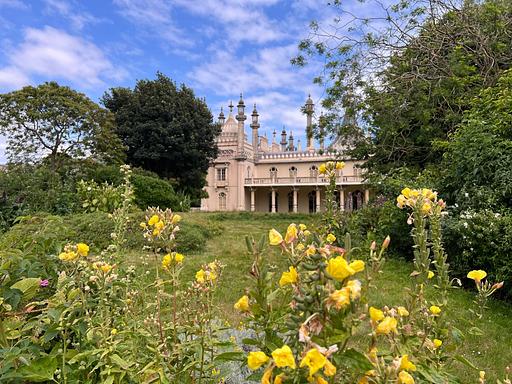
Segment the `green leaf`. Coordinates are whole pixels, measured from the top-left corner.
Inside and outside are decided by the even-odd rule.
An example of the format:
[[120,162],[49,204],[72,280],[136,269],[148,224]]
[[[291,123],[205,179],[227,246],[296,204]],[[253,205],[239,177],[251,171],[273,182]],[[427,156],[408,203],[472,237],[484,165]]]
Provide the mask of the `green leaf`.
[[366,371],[372,369],[372,364],[365,355],[353,349],[348,349],[340,355],[341,361],[348,367],[360,371]]
[[53,380],[55,370],[57,369],[57,359],[49,356],[45,356],[45,357],[38,359],[30,361],[29,365],[23,366],[16,370],[16,372],[11,373],[4,376],[4,378],[13,378],[25,380],[31,382],[43,382]]
[[216,361],[245,361],[246,359],[245,353],[241,352],[226,352],[218,355],[213,359]]
[[12,289],[16,289],[20,290],[23,294],[23,299],[26,300],[30,300],[37,292],[41,280],[38,278],[26,278],[14,283],[11,287]]
[[128,370],[133,363],[129,363],[127,362],[118,355],[116,354],[114,354],[110,356],[111,361],[117,365],[125,370]]
[[477,371],[481,370],[463,356],[461,355],[455,355],[454,358],[455,359],[468,367]]

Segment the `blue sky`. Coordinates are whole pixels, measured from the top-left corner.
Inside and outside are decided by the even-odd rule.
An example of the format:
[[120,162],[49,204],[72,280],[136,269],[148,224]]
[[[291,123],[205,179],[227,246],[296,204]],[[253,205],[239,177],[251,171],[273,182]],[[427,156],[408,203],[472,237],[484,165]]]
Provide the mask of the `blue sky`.
[[[310,92],[316,105],[321,99],[324,90],[312,84],[312,79],[321,72],[321,63],[313,63],[303,68],[292,67],[290,60],[297,52],[297,42],[308,34],[310,20],[326,21],[331,19],[333,10],[322,1],[310,0],[284,1],[272,0],[0,0],[0,93],[17,89],[27,84],[38,84],[45,81],[54,80],[85,93],[96,102],[109,87],[122,86],[134,87],[136,79],[154,78],[156,71],[161,71],[179,83],[184,83],[193,88],[197,96],[205,97],[214,115],[218,115],[221,105],[226,106],[232,98],[235,104],[241,91],[249,108],[257,102],[263,132],[270,134],[275,129],[290,128],[296,137],[303,136],[306,120],[299,110]],[[5,161],[3,138],[0,140],[0,163]],[[354,7],[358,0],[350,0]]]

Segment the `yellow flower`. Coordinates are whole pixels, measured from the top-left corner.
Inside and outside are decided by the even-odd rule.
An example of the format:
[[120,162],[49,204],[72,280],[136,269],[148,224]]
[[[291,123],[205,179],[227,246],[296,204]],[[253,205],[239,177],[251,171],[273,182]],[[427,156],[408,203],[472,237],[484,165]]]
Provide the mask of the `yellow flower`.
[[416,371],[416,367],[409,359],[407,354],[406,354],[404,355],[403,355],[400,361],[400,370],[412,371]]
[[349,267],[353,269],[355,273],[363,271],[365,267],[365,265],[364,261],[360,260],[355,260],[349,264]]
[[297,243],[296,250],[299,251],[303,251],[305,247],[304,244],[300,243],[298,245]]
[[334,303],[335,308],[339,310],[346,307],[351,304],[350,303],[350,288],[346,287],[345,287],[340,290],[336,290],[331,293],[329,297],[329,300]]
[[372,307],[370,307],[369,310],[370,317],[373,322],[376,323],[384,319],[384,314],[382,310]]
[[409,316],[409,312],[408,311],[405,307],[401,306],[400,305],[397,309],[399,316],[404,317],[405,317]]
[[299,223],[299,227],[300,231],[304,232],[307,228],[307,227],[306,225],[301,223],[300,225]]
[[338,170],[340,170],[344,168],[345,164],[344,162],[336,162],[336,164],[335,168]]
[[385,317],[377,326],[376,329],[376,333],[379,334],[384,334],[386,335],[397,331],[397,321],[395,318],[391,317],[387,316],[389,317]]
[[155,229],[159,230],[160,232],[164,227],[165,225],[163,221],[161,220],[159,220],[155,225]]
[[330,243],[334,243],[332,242],[336,241],[336,239],[335,235],[334,235],[331,233],[329,233],[326,238],[326,241]]
[[248,355],[247,361],[248,367],[252,370],[256,370],[259,368],[269,360],[269,358],[264,352],[260,351],[256,351],[254,352],[250,352]]
[[285,242],[289,244],[290,243],[291,243],[297,239],[297,226],[293,223],[288,226],[285,236]]
[[148,224],[151,226],[155,225],[159,220],[159,219],[158,215],[154,215],[148,220]]
[[281,373],[277,375],[274,380],[274,384],[282,384],[285,377],[284,373]]
[[112,266],[108,264],[104,264],[100,266],[100,268],[102,271],[102,272],[106,274],[107,273],[111,271],[112,267]]
[[173,216],[171,222],[172,225],[175,225],[181,221],[182,217],[180,215],[176,214],[174,215]]
[[174,257],[174,258],[176,262],[181,264],[182,263],[184,259],[184,255],[180,253],[176,253]]
[[443,343],[442,341],[438,339],[434,339],[433,342],[434,348],[436,349],[440,347]]
[[63,261],[73,261],[77,259],[78,258],[78,254],[77,253],[73,251],[68,251],[70,252],[64,252],[59,254],[59,259]]
[[485,271],[481,270],[472,270],[467,274],[467,278],[472,279],[476,282],[478,283],[487,276],[487,273]]
[[195,277],[197,282],[202,283],[204,283],[205,279],[205,271],[203,269],[199,269],[201,270],[197,271]]
[[337,370],[335,366],[328,360],[327,359],[324,368],[324,374],[329,377],[331,377],[335,375]]
[[404,195],[399,195],[397,198],[397,205],[399,208],[403,208],[406,205],[407,199]]
[[111,331],[111,335],[116,335],[118,332],[116,328],[113,328]]
[[234,308],[243,312],[248,311],[249,309],[249,298],[247,295],[243,295],[234,305]]
[[319,167],[318,169],[320,174],[325,174],[326,172],[326,164],[324,163],[322,163]]
[[147,224],[144,222],[142,222],[139,224],[142,229],[146,229],[147,228]]
[[428,215],[430,212],[431,214],[432,206],[430,202],[431,201],[428,201],[424,203],[421,208],[421,213],[424,215]]
[[308,236],[312,233],[308,230],[306,230],[303,232],[305,236]]
[[315,348],[309,350],[301,361],[300,367],[305,367],[305,366],[309,367],[309,376],[313,376],[317,371],[325,366],[327,360],[326,357]]
[[83,243],[78,243],[77,246],[77,251],[78,255],[86,257],[88,255],[89,251],[89,247],[87,244]]
[[311,245],[307,248],[306,253],[306,255],[309,256],[314,255],[316,251],[316,250],[315,246]]
[[401,371],[399,374],[397,384],[414,384],[415,382],[412,376],[406,371]]
[[435,275],[433,271],[428,271],[428,279],[432,279],[434,276]]
[[172,256],[169,254],[167,254],[163,257],[162,262],[162,267],[165,269],[169,269],[170,266],[172,261]]
[[401,193],[406,199],[409,199],[411,196],[411,192],[412,192],[410,188],[407,187],[405,188],[401,191]]
[[155,237],[160,235],[161,231],[162,230],[160,230],[156,228],[155,228],[152,233]]
[[432,305],[429,309],[431,313],[435,316],[437,316],[440,312],[441,314],[441,308],[437,307],[439,306]]
[[332,278],[336,280],[341,281],[350,276],[354,274],[355,272],[349,265],[347,261],[342,256],[338,256],[338,257],[330,259],[327,266],[326,271]]
[[277,367],[281,368],[284,367],[289,367],[295,370],[296,366],[296,365],[294,357],[290,348],[286,345],[285,345],[281,348],[276,349],[272,352],[272,356]]
[[272,372],[273,368],[269,368],[271,369],[267,369],[264,373],[261,380],[261,384],[271,384],[270,382],[272,374]]
[[321,376],[317,376],[316,379],[316,383],[314,384],[328,384],[327,380],[326,380],[322,377]]
[[353,300],[359,299],[361,295],[361,282],[358,280],[351,280],[347,282],[346,287],[350,289],[350,298]]
[[282,235],[277,231],[275,229],[271,229],[269,232],[269,241],[270,245],[280,245],[283,241]]
[[437,198],[437,193],[432,191],[433,190],[429,189],[423,188],[422,190],[422,194],[424,197],[433,201]]
[[282,287],[288,284],[295,284],[297,281],[298,275],[296,270],[293,266],[289,266],[289,271],[285,272],[283,272],[281,277],[279,281],[279,285]]

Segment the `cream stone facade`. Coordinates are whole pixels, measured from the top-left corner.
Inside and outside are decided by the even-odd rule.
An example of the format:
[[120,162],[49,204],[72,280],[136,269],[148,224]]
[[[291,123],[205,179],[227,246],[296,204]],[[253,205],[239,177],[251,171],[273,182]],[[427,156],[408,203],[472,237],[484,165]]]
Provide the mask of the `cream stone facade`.
[[[335,144],[325,148],[322,140],[316,148],[311,135],[314,110],[313,102],[309,96],[305,104],[307,141],[305,148],[283,129],[278,144],[275,130],[271,142],[264,136],[259,135],[259,115],[254,104],[250,124],[252,135],[250,143],[245,132],[245,104],[241,95],[237,107],[237,113],[233,116],[233,104],[229,105],[229,113],[226,119],[222,109],[218,118],[223,130],[217,140],[219,155],[211,164],[208,171],[206,191],[209,196],[201,200],[201,211],[240,211],[313,213],[322,211],[325,205],[325,188],[329,181],[317,172],[320,164],[333,159],[338,154],[343,155],[343,149]],[[339,171],[337,178],[337,200],[341,210],[352,210],[360,207],[369,200],[369,190],[365,187],[360,168],[361,161],[343,157],[345,168]]]

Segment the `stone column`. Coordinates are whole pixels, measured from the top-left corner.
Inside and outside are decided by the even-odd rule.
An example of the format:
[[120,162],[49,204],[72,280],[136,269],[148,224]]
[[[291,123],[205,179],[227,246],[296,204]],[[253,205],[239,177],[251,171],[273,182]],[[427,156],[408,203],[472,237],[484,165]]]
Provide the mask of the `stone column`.
[[253,186],[250,190],[251,195],[250,198],[250,208],[251,212],[254,212],[255,210],[255,189]]
[[293,212],[296,213],[298,212],[298,203],[297,188],[293,188]]
[[320,196],[320,189],[318,186],[316,189],[316,211],[317,213],[320,212],[320,205],[321,201]]
[[370,192],[369,189],[365,189],[364,196],[364,203],[367,204],[368,204],[370,196]]
[[339,189],[340,197],[340,211],[344,211],[345,209],[345,205],[344,190],[341,186]]
[[272,188],[271,191],[271,212],[274,213],[276,212],[276,192],[274,188]]

